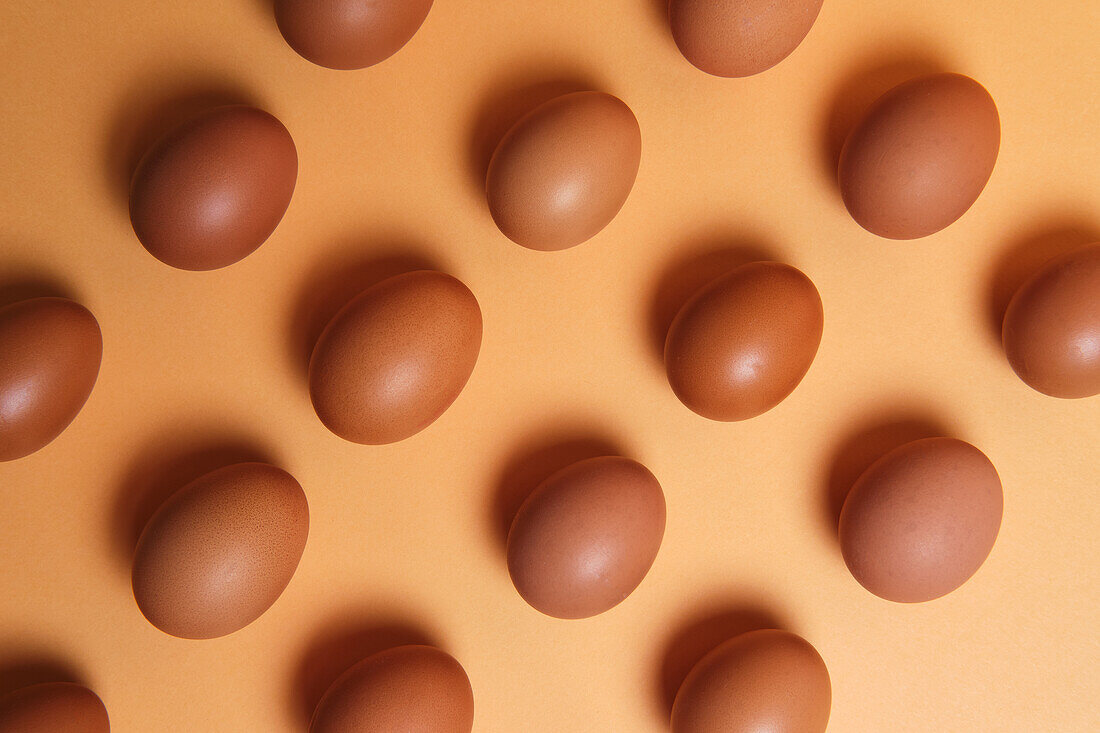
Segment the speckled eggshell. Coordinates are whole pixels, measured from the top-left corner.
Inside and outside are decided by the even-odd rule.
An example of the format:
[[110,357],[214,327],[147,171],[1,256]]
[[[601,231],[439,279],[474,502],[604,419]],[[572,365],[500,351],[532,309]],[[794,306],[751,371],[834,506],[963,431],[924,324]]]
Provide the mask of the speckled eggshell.
[[737,268],[706,285],[684,305],[669,328],[664,355],[667,375],[675,395],[694,412],[713,420],[732,421],[748,419],[774,408],[796,388],[811,366],[822,337],[823,311],[820,297],[813,283],[799,269],[777,262],[753,262]]
[[287,210],[295,187],[298,165],[297,152],[291,136],[281,122],[267,112],[244,105],[229,105],[206,111],[173,130],[151,147],[136,169],[130,188],[130,217],[135,233],[148,251],[163,262],[184,270],[211,270],[233,264],[251,253],[269,238]]
[[259,618],[279,597],[293,576],[306,544],[309,521],[308,503],[300,485],[288,472],[264,463],[241,463],[220,468],[197,479],[172,495],[150,520],[140,538],[133,561],[132,580],[134,595],[142,614],[155,626],[170,635],[192,639],[208,639],[233,633]]
[[370,656],[349,669],[335,681],[318,704],[309,729],[311,733],[470,733],[473,727],[474,701],[470,682],[461,665],[450,655],[434,647],[421,645],[408,645],[389,649]]
[[575,463],[550,476],[526,499],[514,519],[507,542],[508,569],[516,589],[531,606],[545,614],[562,619],[586,618],[605,612],[623,601],[642,581],[656,558],[664,534],[666,515],[664,496],[658,480],[641,464],[620,456],[603,456]]
[[745,633],[728,640],[711,651],[692,668],[675,697],[671,721],[671,733],[824,733],[830,716],[832,691],[828,669],[815,648],[801,637],[789,632],[772,629],[764,629]]
[[26,456],[42,448],[58,437],[75,418],[89,397],[98,376],[102,353],[102,337],[96,318],[83,306],[66,298],[44,297],[18,302],[0,309],[0,461],[9,461]]
[[1061,256],[1046,264],[1017,291],[1006,310],[1002,331],[1003,345],[1010,364],[1021,379],[1037,391],[1059,398],[1083,398],[1100,394],[1100,244],[1092,244]]
[[287,43],[300,55],[318,65],[334,69],[348,70],[365,68],[381,62],[401,49],[414,35],[423,23],[433,4],[432,0],[275,0],[275,15],[278,26]]
[[595,236],[609,224],[624,205],[636,179],[641,157],[641,136],[638,122],[630,108],[616,96],[587,90],[561,96],[544,103],[520,120],[504,137],[493,154],[488,170],[486,186],[489,211],[500,230],[512,241],[534,250],[560,250],[575,246]]
[[931,235],[959,219],[976,201],[992,174],[999,150],[1000,124],[996,104],[983,86],[965,75],[942,73],[912,79],[887,92],[874,103],[846,140],[839,162],[838,177],[843,200],[851,216],[868,231],[889,239],[907,240]]
[[839,536],[844,560],[855,578],[869,591],[887,600],[910,603],[934,600],[958,588],[978,570],[991,551],[1000,528],[1003,505],[1002,487],[994,466],[980,450],[961,440],[938,437],[910,442],[882,456],[861,475],[845,500],[839,523]]
[[82,685],[65,682],[53,682],[34,685],[16,690],[0,699],[0,733],[109,733],[110,729],[108,714],[100,698],[93,692]]
[[462,282],[447,274],[434,271],[416,271],[394,276],[360,293],[337,314],[323,332],[314,349],[309,368],[310,397],[318,417],[335,435],[360,444],[384,444],[402,440],[420,431],[438,419],[457,398],[470,377],[479,355],[482,333],[482,315],[476,298]]
[[762,72],[777,64],[793,52],[810,31],[822,7],[822,0],[670,0],[668,11],[673,36],[682,54],[696,67],[710,74],[722,77],[744,77]]

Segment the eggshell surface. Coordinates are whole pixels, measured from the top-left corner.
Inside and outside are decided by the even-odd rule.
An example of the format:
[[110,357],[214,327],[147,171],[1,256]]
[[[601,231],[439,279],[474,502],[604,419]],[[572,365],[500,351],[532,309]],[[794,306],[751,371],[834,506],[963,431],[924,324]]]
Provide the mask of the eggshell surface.
[[321,66],[345,70],[365,68],[381,62],[401,49],[420,28],[432,6],[432,0],[275,0],[275,15],[280,31],[289,45],[303,57]]
[[781,61],[793,52],[810,31],[821,9],[823,0],[669,0],[669,17],[673,36],[682,54],[696,67],[710,74],[722,77],[745,77],[765,71]]
[[314,349],[309,368],[310,397],[318,417],[335,435],[360,444],[383,444],[402,440],[420,431],[438,419],[457,398],[472,374],[481,347],[482,315],[476,298],[462,282],[444,273],[425,270],[405,273],[388,279],[360,293],[337,314],[323,332]]
[[845,141],[839,162],[838,177],[843,200],[851,216],[866,230],[886,238],[904,240],[929,236],[956,221],[975,203],[993,172],[1000,146],[1000,123],[997,107],[986,89],[972,78],[954,72],[918,77],[893,88],[877,100]]
[[663,491],[655,477],[641,464],[620,456],[603,456],[574,463],[549,477],[527,498],[515,517],[508,538],[507,552],[509,573],[518,592],[532,607],[550,616],[566,619],[586,618],[605,612],[623,601],[642,581],[656,558],[664,533],[666,513]]
[[399,731],[431,733],[471,733],[474,716],[474,700],[470,682],[461,665],[451,656],[435,647],[420,645],[407,645],[389,649],[370,656],[349,669],[334,682],[318,705],[309,728],[310,733],[395,733]]
[[139,539],[133,562],[132,581],[134,596],[145,618],[164,632],[181,638],[204,639],[223,636],[243,628],[263,614],[281,594],[293,575],[305,547],[310,517],[306,498],[298,482],[284,470],[263,463],[240,463],[217,469],[180,489],[155,513]]
[[135,233],[148,251],[166,264],[186,270],[212,270],[235,263],[254,251],[270,237],[288,208],[296,182],[298,166],[297,150],[289,133],[279,120],[262,110],[243,105],[229,105],[208,110],[169,132],[149,149],[135,171],[130,188],[130,217]]
[[775,407],[793,391],[811,367],[823,333],[823,308],[816,286],[799,269],[777,262],[753,262],[737,268],[706,285],[682,307],[669,329],[663,355],[669,382],[678,398],[693,411],[712,420],[733,421],[754,417]]
[[772,629],[763,629],[745,633],[728,640],[711,651],[692,668],[676,695],[672,712],[671,733],[824,733],[829,722],[832,694],[830,676],[824,661],[812,645],[793,633]]
[[100,698],[93,692],[82,685],[66,682],[53,682],[34,685],[16,690],[0,699],[0,733],[109,733],[110,729],[108,714]]
[[492,157],[487,174],[486,189],[490,212],[499,229],[512,241],[534,250],[560,250],[575,246],[595,236],[613,220],[626,201],[640,168],[641,132],[632,110],[619,98],[602,92],[586,91],[564,95],[546,102],[521,119],[502,139]]
[[97,379],[102,355],[102,337],[96,318],[83,306],[66,298],[42,297],[18,302],[0,309],[0,461],[14,460],[38,451],[59,436],[75,418],[89,397]]
[[1059,398],[1083,398],[1100,394],[1100,242],[1070,252],[1049,262],[1019,289],[1008,306],[1003,323],[1002,340],[1009,363],[1022,380],[1037,391]]
[[999,531],[1003,508],[1002,485],[994,466],[982,452],[966,442],[950,438],[928,438],[905,444],[881,457],[858,478],[844,503],[839,523],[839,536],[844,559],[853,576],[869,591],[887,600],[910,603],[934,600],[958,588],[976,572],[990,554]]

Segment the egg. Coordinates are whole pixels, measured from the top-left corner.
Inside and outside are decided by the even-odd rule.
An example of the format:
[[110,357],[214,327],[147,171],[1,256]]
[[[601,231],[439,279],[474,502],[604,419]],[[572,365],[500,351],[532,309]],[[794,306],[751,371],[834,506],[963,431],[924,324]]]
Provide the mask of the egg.
[[149,521],[139,540],[133,561],[132,586],[139,609],[152,624],[164,632],[181,638],[204,639],[223,636],[240,630],[261,616],[279,597],[294,574],[306,544],[309,522],[308,503],[299,483],[284,470],[262,463],[242,463],[226,466],[202,476],[174,493]]
[[929,236],[959,219],[976,201],[992,174],[999,150],[1000,124],[996,105],[984,87],[966,75],[943,73],[913,79],[892,89],[877,100],[847,138],[840,156],[838,178],[843,200],[851,216],[866,230],[885,238],[905,240]]
[[361,444],[383,444],[399,441],[419,432],[439,418],[456,399],[471,376],[479,354],[482,334],[482,315],[476,298],[464,284],[448,274],[434,271],[414,271],[392,277],[360,293],[337,314],[321,334],[312,355],[309,370],[309,388],[313,406],[322,423],[341,438]]
[[498,228],[511,240],[533,250],[562,250],[589,240],[607,226],[622,208],[635,182],[640,163],[641,139],[639,124],[630,108],[618,98],[602,92],[586,91],[564,95],[548,101],[521,119],[502,139],[491,158],[486,183],[488,206]]
[[345,70],[365,68],[381,62],[401,49],[413,36],[424,22],[433,4],[432,0],[275,0],[275,15],[278,26],[287,43],[303,57],[320,66]]
[[777,64],[793,52],[810,31],[820,11],[823,0],[670,0],[668,10],[673,37],[683,56],[696,67],[712,75],[723,77],[746,77],[762,72]]
[[958,439],[935,437],[907,443],[882,456],[859,477],[845,500],[839,522],[839,537],[844,560],[855,579],[869,591],[886,600],[909,603],[934,600],[958,588],[978,570],[991,551],[1000,528],[1003,504],[1002,488],[997,472],[988,458],[978,448]]
[[807,373],[815,357],[823,332],[823,312],[821,300],[813,283],[799,269],[777,262],[753,262],[739,267],[704,286],[676,315],[667,335],[664,357],[668,380],[678,398],[693,411],[712,420],[735,421],[751,418],[770,410],[789,395]]
[[16,690],[0,699],[0,733],[109,733],[110,729],[108,714],[101,700],[94,692],[79,684],[64,682],[52,682],[33,685]]
[[474,701],[470,682],[461,665],[451,656],[435,647],[420,645],[408,645],[389,649],[370,656],[349,669],[335,681],[319,702],[309,728],[310,733],[389,733],[399,731],[434,733],[471,733],[474,716]]
[[96,318],[85,308],[72,300],[55,297],[41,297],[22,301],[0,308],[0,461],[11,461],[38,451],[59,436],[75,418],[89,397],[98,376],[102,353],[102,337]]
[[640,584],[654,562],[664,534],[666,511],[661,485],[643,465],[621,456],[603,456],[580,461],[564,468],[543,481],[523,503],[513,521],[507,540],[507,561],[511,578],[520,595],[533,607],[546,615],[564,619],[585,618],[600,614],[619,604]]
[[824,733],[830,716],[832,691],[828,668],[812,644],[795,634],[777,629],[762,629],[745,633],[728,640],[711,651],[693,667],[677,692],[672,710],[671,733]]
[[1100,394],[1100,242],[1072,251],[1048,263],[1019,289],[1010,302],[1004,317],[1002,335],[1004,348],[1010,364],[1021,379],[1035,390],[1051,396],[1063,398],[1083,398]]
[[206,111],[173,130],[154,144],[141,160],[132,179],[129,205],[131,222],[136,235],[147,250],[164,263],[186,270],[212,270],[235,263],[254,251],[270,237],[289,206],[296,181],[298,163],[296,149],[290,134],[278,119],[257,108],[233,104]]

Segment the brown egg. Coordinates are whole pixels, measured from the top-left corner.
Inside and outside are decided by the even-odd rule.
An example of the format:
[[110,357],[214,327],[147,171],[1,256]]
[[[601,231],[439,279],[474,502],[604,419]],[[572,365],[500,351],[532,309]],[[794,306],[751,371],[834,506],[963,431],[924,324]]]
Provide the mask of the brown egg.
[[373,655],[353,666],[334,682],[318,704],[310,726],[310,733],[390,733],[399,731],[431,733],[471,733],[474,715],[474,701],[471,686],[465,671],[455,659],[437,648],[418,644],[392,648]]
[[135,598],[143,614],[155,626],[173,636],[192,639],[218,638],[243,628],[263,614],[277,600],[295,572],[307,540],[309,520],[307,500],[298,482],[282,469],[262,463],[240,463],[220,468],[195,480],[171,496],[149,521],[138,543],[133,564],[132,581]]
[[838,176],[843,200],[851,216],[869,232],[891,239],[912,239],[931,235],[959,219],[975,202],[991,176],[997,157],[1000,139],[1000,124],[996,105],[986,90],[976,81],[960,74],[944,73],[917,78],[897,86],[878,99],[848,137],[840,157]]
[[640,165],[641,137],[637,120],[627,104],[609,94],[589,91],[569,94],[548,101],[520,120],[503,138],[490,161],[487,178],[487,195],[490,212],[499,229],[514,242],[534,250],[562,250],[589,240],[608,225],[623,206],[633,186]]
[[289,205],[295,185],[298,167],[296,148],[286,128],[272,115],[246,105],[218,107],[199,115],[164,136],[145,155],[136,169],[130,189],[130,217],[136,235],[149,252],[168,265],[187,270],[212,270],[235,263],[257,249],[273,233]]
[[799,269],[773,261],[748,263],[711,282],[685,304],[672,323],[667,336],[664,355],[668,380],[681,402],[700,415],[714,420],[729,421],[749,419],[773,408],[793,391],[808,371],[817,352],[823,329],[823,312],[820,297],[813,283]]
[[1100,244],[1092,244],[1059,257],[1048,263],[1019,289],[1009,304],[1003,323],[1003,343],[1010,364],[1022,380],[1037,391],[1059,398],[1082,398],[1100,394]]
[[309,368],[310,395],[318,417],[335,435],[360,444],[384,444],[401,440],[419,432],[439,418],[456,399],[470,377],[479,355],[482,333],[482,317],[476,298],[462,282],[442,272],[416,271],[394,276],[360,293],[337,314],[323,332],[314,349]]
[[516,589],[531,606],[545,614],[562,619],[586,618],[605,612],[623,601],[642,581],[656,558],[663,536],[666,517],[664,497],[660,484],[644,466],[625,457],[603,456],[574,463],[549,477],[526,499],[514,519],[507,542],[508,569]]
[[696,67],[710,74],[722,77],[745,77],[767,70],[791,54],[808,34],[820,11],[822,0],[676,0],[669,0],[669,17],[673,36],[682,54]]
[[741,634],[716,647],[693,667],[675,697],[671,721],[671,733],[822,733],[826,730],[831,710],[831,681],[825,662],[811,644],[793,633],[772,629],[764,629]]
[[318,65],[334,69],[361,69],[381,62],[401,49],[420,28],[433,4],[432,0],[275,0],[275,16],[280,30],[287,43],[302,56]]
[[34,685],[17,690],[0,699],[0,733],[109,733],[110,725],[107,712],[99,697],[92,691],[80,685],[66,682],[54,682]]
[[0,309],[0,461],[9,461],[29,455],[50,443],[72,422],[87,400],[97,379],[102,353],[101,333],[95,317],[80,304],[64,298],[42,297],[19,302]]
[[869,591],[887,600],[910,603],[935,599],[957,589],[977,571],[991,551],[1001,524],[1003,500],[1001,483],[994,467],[982,452],[964,441],[947,438],[927,438],[903,445],[878,459],[859,477],[845,500],[839,524],[839,537],[845,562],[856,579]]

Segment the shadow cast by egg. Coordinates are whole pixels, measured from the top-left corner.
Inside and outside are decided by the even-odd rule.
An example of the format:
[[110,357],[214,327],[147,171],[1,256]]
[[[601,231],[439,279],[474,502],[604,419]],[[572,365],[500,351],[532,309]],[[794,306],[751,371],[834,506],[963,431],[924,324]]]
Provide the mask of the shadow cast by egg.
[[506,550],[508,537],[514,518],[525,501],[542,482],[565,467],[586,459],[610,455],[624,455],[619,445],[603,434],[587,431],[552,430],[522,442],[512,450],[503,463],[489,505],[490,523],[502,551]]
[[[237,437],[221,439],[205,437],[198,438],[193,434],[168,434],[153,441],[136,454],[122,478],[114,504],[111,519],[111,534],[120,560],[129,569],[140,536],[151,518],[171,495],[196,479],[224,466],[245,462],[276,463],[267,451],[248,439]],[[216,435],[212,429],[207,435]]]
[[32,271],[21,273],[8,273],[0,278],[0,309],[13,304],[27,300],[44,297],[57,297],[77,300],[72,287],[60,277],[43,272]]
[[338,312],[361,292],[387,279],[408,272],[423,270],[446,270],[434,258],[415,245],[397,238],[380,242],[355,243],[313,264],[301,282],[289,321],[288,341],[291,361],[303,376],[307,375],[311,356],[320,335]]
[[920,76],[945,71],[946,67],[937,54],[925,49],[903,49],[899,51],[879,52],[865,58],[851,67],[837,82],[822,115],[821,130],[821,165],[823,172],[834,187],[838,187],[837,174],[841,152],[846,140],[875,101],[886,92],[904,82]]
[[60,656],[47,653],[16,654],[5,659],[0,658],[0,699],[17,690],[34,685],[46,683],[63,682],[85,685],[84,676]]
[[680,250],[686,250],[687,254],[679,255],[663,268],[654,288],[647,316],[648,340],[657,359],[663,363],[666,338],[673,320],[686,303],[707,284],[742,265],[757,261],[777,259],[775,252],[758,238],[741,236],[720,231],[708,231],[694,237]]
[[782,618],[772,610],[760,604],[716,603],[709,606],[692,616],[689,621],[674,631],[665,643],[656,676],[656,695],[660,710],[667,720],[670,715],[677,692],[690,671],[705,655],[724,642],[747,632],[762,629],[786,629]]
[[410,620],[394,618],[379,619],[370,614],[344,616],[326,626],[307,647],[292,675],[289,700],[294,717],[304,726],[308,725],[318,704],[325,693],[341,674],[365,658],[387,649],[410,644],[438,646],[434,635],[425,630],[425,625]]

